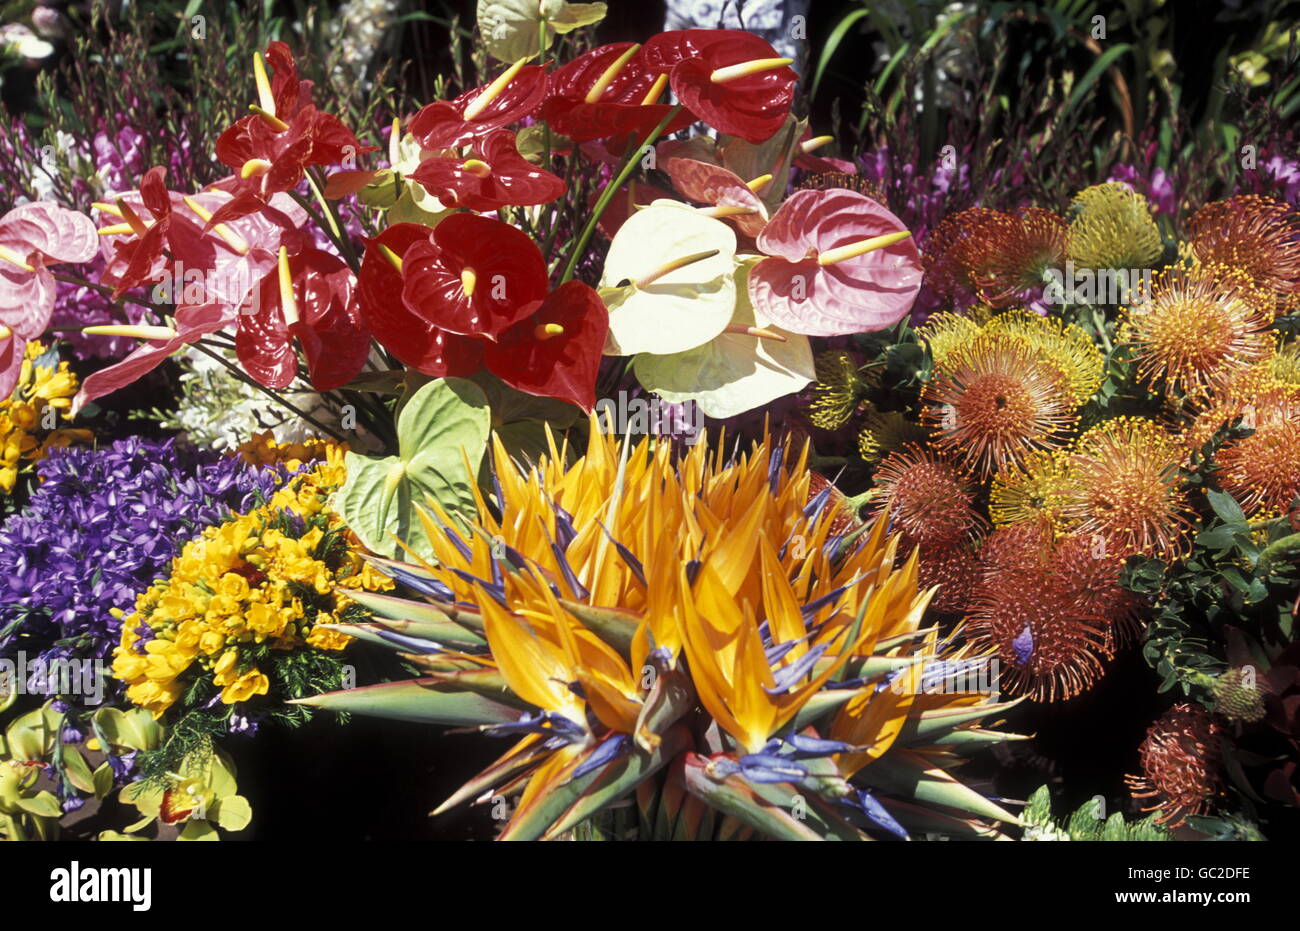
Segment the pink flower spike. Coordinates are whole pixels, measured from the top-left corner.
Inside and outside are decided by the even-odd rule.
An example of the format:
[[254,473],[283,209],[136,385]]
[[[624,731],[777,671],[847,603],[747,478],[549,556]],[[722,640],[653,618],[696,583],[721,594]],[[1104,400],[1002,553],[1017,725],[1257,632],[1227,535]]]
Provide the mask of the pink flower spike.
[[[799,190],[784,202],[756,240],[759,250],[770,256],[753,267],[748,282],[749,296],[759,314],[786,331],[812,336],[834,336],[876,331],[892,326],[909,313],[920,287],[923,270],[918,250],[911,236],[890,242],[890,234],[906,234],[906,227],[893,213],[863,195],[843,189]],[[861,253],[848,247],[879,237],[887,237]],[[846,256],[827,264],[818,262],[819,255],[829,259]]]
[[90,261],[99,249],[95,224],[83,214],[46,202],[35,202],[16,207],[0,219],[0,324],[12,330],[21,342],[41,335],[48,325],[53,310],[55,295],[55,281],[47,266],[59,263],[77,263]]

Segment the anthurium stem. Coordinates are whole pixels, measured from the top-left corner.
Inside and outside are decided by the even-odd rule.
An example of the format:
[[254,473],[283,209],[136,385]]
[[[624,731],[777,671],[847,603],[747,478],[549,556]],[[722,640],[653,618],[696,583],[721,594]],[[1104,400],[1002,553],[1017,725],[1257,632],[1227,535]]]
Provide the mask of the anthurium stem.
[[347,438],[318,420],[283,397],[245,374],[240,368],[230,362],[217,352],[200,342],[192,343],[195,348],[219,362],[240,380],[252,386],[317,428],[341,442],[347,442]]
[[626,156],[619,171],[603,191],[581,233],[575,242],[566,262],[560,283],[565,283],[573,278],[574,271],[589,242],[599,220],[617,192],[633,173],[646,146],[654,143],[681,110],[681,104],[673,106],[660,123],[651,131],[647,137]]

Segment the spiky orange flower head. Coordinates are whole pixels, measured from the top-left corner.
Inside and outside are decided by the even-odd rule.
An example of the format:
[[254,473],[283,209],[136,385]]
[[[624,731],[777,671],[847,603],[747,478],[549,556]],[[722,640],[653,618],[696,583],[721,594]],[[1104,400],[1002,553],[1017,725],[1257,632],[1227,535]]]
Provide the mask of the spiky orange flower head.
[[933,229],[927,239],[923,257],[926,286],[941,297],[952,298],[970,294],[975,289],[969,273],[972,263],[982,248],[982,229],[1000,215],[999,211],[982,207],[972,207],[947,216]]
[[1069,474],[1062,451],[1038,451],[1029,453],[1018,463],[1010,464],[995,475],[990,486],[989,512],[994,524],[1000,526],[1024,523],[1044,524],[1056,530],[1063,526],[1062,511],[1069,498]]
[[887,515],[891,526],[903,532],[910,539],[924,546],[946,546],[963,540],[981,526],[981,520],[974,508],[972,494],[958,471],[950,461],[919,445],[910,444],[883,459],[874,476],[874,513]]
[[1075,533],[1087,537],[1103,556],[1118,559],[1137,554],[1169,558],[1184,552],[1192,529],[1191,513],[1178,470],[1185,456],[1175,439],[1154,422],[1137,418],[1119,417],[1098,424],[1083,435],[1066,458],[1070,477],[1069,498],[1061,513]]
[[983,333],[1002,334],[1023,340],[1034,351],[1061,369],[1065,376],[1070,392],[1078,404],[1085,404],[1101,385],[1104,373],[1104,357],[1091,336],[1081,328],[1057,318],[1040,316],[1022,309],[1013,309],[992,316],[983,326]]
[[1027,297],[1039,291],[1047,281],[1046,272],[1064,267],[1068,237],[1068,227],[1064,219],[1050,211],[1027,206],[1012,214],[1000,213],[981,225],[965,253],[967,270],[979,296],[993,308],[1003,308],[1023,304]]
[[1240,407],[1243,426],[1254,428],[1254,432],[1240,439],[1230,440],[1219,450],[1216,458],[1220,468],[1218,478],[1224,489],[1234,496],[1248,513],[1269,509],[1287,512],[1300,489],[1300,401],[1300,389],[1276,384],[1260,392]]
[[1071,599],[1075,610],[1081,616],[1105,621],[1107,636],[1103,651],[1107,656],[1136,641],[1140,631],[1140,602],[1137,596],[1119,583],[1123,562],[1107,555],[1097,541],[1078,534],[1067,534],[1054,539],[1052,569]]
[[967,609],[970,599],[982,576],[982,564],[972,543],[962,540],[953,543],[937,546],[920,546],[919,551],[919,585],[924,589],[938,587],[929,607],[942,613],[959,614]]
[[1034,525],[1025,524],[996,530],[981,548],[982,576],[971,597],[966,630],[973,649],[997,653],[1004,687],[1014,694],[1026,694],[1041,702],[1069,698],[1089,688],[1104,671],[1103,661],[1110,656],[1107,618],[1082,610],[1076,593],[1056,571],[1050,535]]
[[966,470],[983,479],[1009,464],[1018,463],[1033,450],[1063,447],[1075,423],[1077,405],[1063,370],[1021,340],[1008,334],[985,333],[953,351],[922,390],[922,400],[929,402],[922,419],[936,431],[936,447],[952,455]]
[[1200,262],[1222,264],[1243,269],[1255,283],[1273,293],[1281,308],[1300,308],[1300,211],[1288,204],[1265,196],[1245,194],[1205,205],[1190,219],[1188,252]]
[[1190,267],[1172,266],[1157,273],[1148,300],[1125,308],[1120,338],[1132,347],[1140,379],[1177,396],[1197,398],[1226,385],[1245,370],[1270,358],[1274,351],[1274,337],[1269,328],[1273,319],[1274,298],[1255,284],[1245,272],[1213,263]]
[[1219,728],[1202,706],[1181,702],[1173,706],[1150,727],[1139,751],[1142,775],[1127,775],[1126,780],[1133,798],[1154,800],[1143,811],[1162,811],[1156,822],[1178,828],[1191,816],[1206,813],[1221,784],[1219,773],[1220,754],[1217,743]]

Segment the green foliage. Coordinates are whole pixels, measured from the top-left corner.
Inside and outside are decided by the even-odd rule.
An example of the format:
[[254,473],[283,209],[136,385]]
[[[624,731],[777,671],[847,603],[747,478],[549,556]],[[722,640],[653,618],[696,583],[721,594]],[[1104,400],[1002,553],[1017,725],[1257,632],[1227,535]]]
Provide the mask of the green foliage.
[[1103,819],[1104,803],[1099,797],[1091,799],[1070,815],[1059,820],[1053,817],[1049,788],[1045,784],[1031,795],[1020,818],[1027,824],[1023,840],[1126,841],[1166,841],[1171,839],[1169,832],[1155,822],[1155,815],[1136,821],[1127,821],[1119,811]]

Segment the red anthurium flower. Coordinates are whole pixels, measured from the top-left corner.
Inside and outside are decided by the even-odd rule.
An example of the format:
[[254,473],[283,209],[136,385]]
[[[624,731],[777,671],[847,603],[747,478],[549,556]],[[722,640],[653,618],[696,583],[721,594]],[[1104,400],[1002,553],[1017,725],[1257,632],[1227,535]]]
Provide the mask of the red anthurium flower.
[[464,159],[457,157],[437,157],[426,159],[411,176],[448,207],[462,207],[477,211],[490,211],[507,204],[520,206],[544,204],[559,198],[566,190],[564,180],[532,164],[517,152],[514,133],[506,129],[497,129],[474,141],[472,158]]
[[17,335],[16,344],[40,336],[48,325],[54,306],[56,283],[47,266],[58,263],[86,262],[94,257],[98,248],[93,221],[82,214],[47,202],[35,202],[16,207],[0,218],[0,351],[13,351],[8,341],[10,332]]
[[663,32],[649,40],[642,51],[644,64],[655,73],[668,73],[671,89],[687,110],[720,132],[756,143],[767,140],[781,128],[791,107],[798,75],[788,67],[791,60],[779,58],[769,42],[742,30],[689,30]]
[[483,340],[454,335],[440,328],[430,320],[412,311],[402,300],[404,256],[416,245],[428,242],[432,231],[424,225],[398,222],[368,242],[359,277],[358,292],[363,322],[378,342],[403,363],[424,373],[436,377],[470,375],[481,368]]
[[213,223],[226,221],[260,210],[274,193],[289,190],[300,182],[307,166],[341,164],[352,169],[356,157],[376,147],[363,145],[336,117],[319,111],[310,103],[311,82],[298,80],[296,67],[286,44],[276,41],[268,47],[267,56],[275,70],[274,81],[268,82],[260,54],[254,57],[254,68],[259,98],[254,114],[243,118],[222,133],[215,146],[218,158],[237,173],[238,181],[231,191],[234,197],[217,212]]
[[493,130],[516,122],[534,113],[545,99],[547,86],[545,65],[524,66],[527,59],[521,59],[490,84],[470,90],[451,101],[437,101],[422,108],[412,120],[409,128],[425,149],[433,150],[459,147]]
[[348,383],[362,370],[369,352],[369,335],[360,321],[351,272],[342,260],[321,250],[311,249],[291,257],[282,249],[277,268],[263,278],[259,286],[259,298],[249,312],[239,314],[235,350],[246,371],[264,385],[278,389],[288,387],[296,378],[298,358],[294,343],[301,343],[313,387],[320,391],[329,391]]
[[143,176],[140,187],[140,202],[152,217],[147,222],[134,207],[124,201],[118,206],[124,222],[115,227],[138,237],[119,244],[118,253],[127,263],[126,268],[118,272],[113,294],[115,300],[127,291],[154,279],[155,267],[163,254],[172,220],[172,202],[165,184],[165,168],[156,165]]
[[608,311],[596,292],[582,282],[570,281],[556,289],[527,317],[506,331],[497,343],[488,343],[483,353],[488,369],[512,387],[529,394],[566,400],[590,412],[595,404],[595,384],[608,329]]
[[[631,43],[616,43],[591,50],[550,75],[547,99],[539,114],[558,132],[578,142],[634,133],[642,139],[658,125],[671,109],[671,104],[658,103],[667,82],[646,66],[641,46]],[[694,123],[695,116],[684,110],[669,125],[666,132],[674,132]]]
[[84,379],[73,404],[74,413],[89,402],[131,384],[155,368],[175,352],[205,335],[222,329],[234,320],[233,310],[215,303],[198,306],[184,306],[177,309],[173,327],[107,325],[87,328],[87,332],[105,335],[123,335],[143,337],[148,341],[119,362],[91,374]]
[[758,248],[769,256],[756,264],[749,274],[748,290],[755,309],[775,325],[790,332],[814,336],[834,336],[881,330],[892,325],[908,313],[920,288],[923,270],[919,252],[901,220],[868,197],[845,189],[799,190],[784,202],[757,239]]
[[440,222],[424,242],[413,243],[404,254],[402,301],[412,313],[442,330],[462,335],[496,337],[529,314],[528,304],[544,299],[549,288],[546,264],[537,247],[525,233],[496,219],[458,212]]
[[755,192],[774,182],[770,174],[748,182],[727,169],[710,163],[687,158],[670,158],[660,165],[672,180],[674,185],[687,199],[709,205],[704,212],[731,221],[747,236],[754,237],[761,233],[768,220],[767,207]]
[[[144,236],[138,238],[132,222],[118,222],[101,228],[107,262],[104,280],[116,284],[119,292],[138,285],[170,279],[173,287],[170,302],[179,304],[223,303],[234,311],[274,264],[282,244],[295,253],[311,246],[310,235],[301,229],[307,213],[283,193],[273,195],[261,211],[207,228],[215,212],[232,200],[224,191],[208,191],[191,196],[166,191],[166,207],[162,202],[162,191],[148,195],[155,205],[148,208],[144,191],[123,195],[118,205],[96,204],[102,212],[121,221],[130,213],[136,226],[143,224],[145,215],[167,213],[165,256],[159,243],[156,253],[148,238],[157,225],[149,226]],[[144,256],[153,260],[142,272],[139,267]]]

